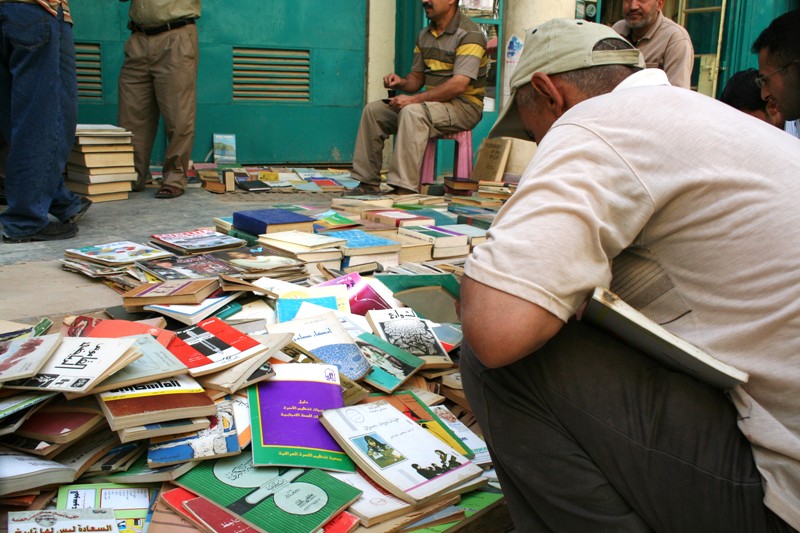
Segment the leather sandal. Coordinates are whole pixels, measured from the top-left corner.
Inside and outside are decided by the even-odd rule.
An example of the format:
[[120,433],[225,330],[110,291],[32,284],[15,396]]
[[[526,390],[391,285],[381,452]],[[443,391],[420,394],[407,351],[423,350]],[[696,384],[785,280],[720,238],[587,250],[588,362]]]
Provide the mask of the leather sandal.
[[169,199],[176,198],[184,194],[184,190],[180,188],[174,186],[168,185],[162,185],[155,194],[155,198],[165,199]]

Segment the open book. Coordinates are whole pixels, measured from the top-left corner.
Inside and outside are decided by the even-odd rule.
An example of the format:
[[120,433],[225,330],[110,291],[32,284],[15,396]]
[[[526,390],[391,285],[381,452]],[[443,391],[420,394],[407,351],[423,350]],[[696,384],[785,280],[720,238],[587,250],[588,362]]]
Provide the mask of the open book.
[[702,350],[668,331],[620,299],[617,295],[603,288],[596,288],[589,299],[580,320],[588,322],[614,335],[633,347],[657,359],[667,365],[718,388],[727,389],[747,382],[749,378],[748,374],[715,358]]

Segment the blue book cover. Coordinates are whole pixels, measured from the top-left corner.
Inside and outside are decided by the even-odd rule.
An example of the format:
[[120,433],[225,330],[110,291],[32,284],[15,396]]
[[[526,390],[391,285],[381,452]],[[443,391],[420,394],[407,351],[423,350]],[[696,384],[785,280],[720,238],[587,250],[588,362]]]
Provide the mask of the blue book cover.
[[[313,225],[315,219],[303,214],[283,209],[271,208],[254,210],[238,211],[233,213],[233,228],[255,235],[259,235],[268,232],[270,226],[284,226],[290,224],[297,224],[308,223],[309,231],[313,231]],[[288,228],[282,227],[281,231],[285,229],[300,229],[298,228]]]
[[337,310],[337,302],[335,296],[324,296],[322,297],[294,298],[277,298],[275,305],[277,323],[286,322],[294,319],[299,311],[300,306],[305,302],[310,303],[333,310]]
[[346,243],[342,248],[344,255],[349,255],[349,252],[361,250],[363,252],[368,250],[372,253],[399,251],[402,245],[399,242],[375,235],[369,233],[361,230],[343,230],[326,232],[328,236],[345,239]]

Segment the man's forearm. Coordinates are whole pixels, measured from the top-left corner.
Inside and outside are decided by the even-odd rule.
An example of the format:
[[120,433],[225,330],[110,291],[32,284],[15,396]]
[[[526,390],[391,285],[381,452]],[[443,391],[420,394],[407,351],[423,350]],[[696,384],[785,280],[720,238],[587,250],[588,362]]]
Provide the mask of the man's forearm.
[[463,94],[469,85],[470,78],[464,76],[458,75],[451,78],[440,85],[434,87],[413,95],[415,103],[430,102],[447,102]]

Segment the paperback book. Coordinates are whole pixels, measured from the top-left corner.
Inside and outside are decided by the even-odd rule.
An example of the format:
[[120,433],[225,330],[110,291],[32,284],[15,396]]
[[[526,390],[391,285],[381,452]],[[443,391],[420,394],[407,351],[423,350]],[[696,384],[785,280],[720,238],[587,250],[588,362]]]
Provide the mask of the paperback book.
[[65,257],[74,257],[102,264],[111,265],[128,265],[132,264],[136,261],[157,259],[167,257],[172,255],[170,252],[150,246],[128,241],[118,241],[114,242],[77,248],[65,249]]
[[398,309],[376,310],[369,311],[366,316],[375,334],[390,343],[424,360],[426,368],[447,368],[453,366],[452,360],[434,333],[429,322],[421,318],[411,308],[400,308]]
[[198,305],[202,303],[219,289],[220,284],[218,279],[210,279],[194,280],[182,279],[176,280],[151,282],[142,284],[126,292],[122,296],[123,305],[125,309],[133,312],[142,311],[145,305]]
[[0,342],[0,383],[34,377],[58,347],[62,338],[60,334],[50,334],[36,337],[21,338]]
[[234,248],[245,246],[245,241],[207,228],[201,228],[196,230],[174,233],[168,233],[151,235],[151,241],[170,250],[173,250],[182,254],[190,254],[208,252],[221,249]]
[[323,410],[344,406],[338,375],[335,367],[331,365],[286,363],[275,365],[275,376],[248,389],[251,409],[251,419],[253,434],[253,462],[255,466],[284,466],[308,468],[318,468],[341,471],[354,471],[354,464],[320,423],[318,417]]
[[199,303],[194,305],[188,304],[148,304],[143,306],[141,310],[148,311],[154,311],[188,325],[193,325],[207,318],[223,307],[243,294],[242,291],[224,293],[216,292]]
[[380,390],[390,394],[419,370],[425,363],[422,359],[370,333],[363,333],[356,338],[356,343],[361,351],[367,358],[372,366],[372,370],[362,379],[367,383]]
[[379,401],[323,411],[321,421],[357,465],[365,471],[367,475],[395,496],[412,504],[425,503],[454,487],[480,475],[482,469],[428,432],[387,402]]
[[176,256],[172,255],[164,258],[136,261],[135,266],[162,281],[194,279],[216,279],[220,274],[237,275],[240,270],[210,254],[199,254],[187,256]]
[[25,511],[13,511],[8,513],[8,531],[17,532],[71,532],[82,531],[118,533],[119,531],[113,509],[74,509],[70,510],[47,510]]
[[317,531],[357,499],[362,494],[359,490],[318,469],[307,470],[299,468],[255,467],[249,454],[240,454],[235,456],[203,462],[176,480],[177,484],[203,497],[238,517],[251,526],[266,531],[301,533],[313,533]]

